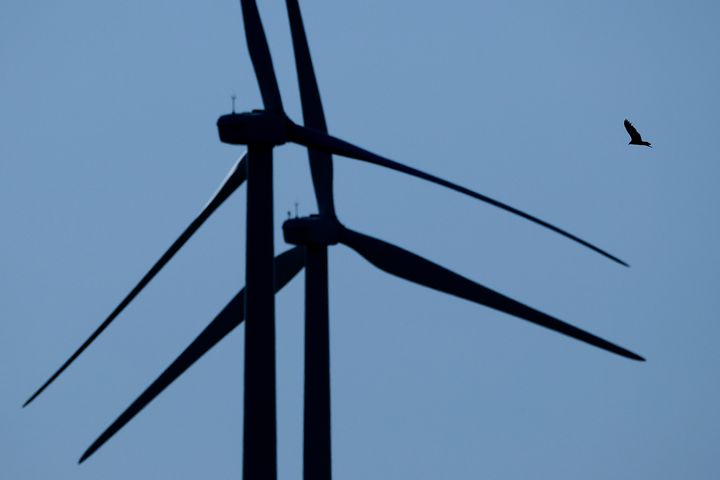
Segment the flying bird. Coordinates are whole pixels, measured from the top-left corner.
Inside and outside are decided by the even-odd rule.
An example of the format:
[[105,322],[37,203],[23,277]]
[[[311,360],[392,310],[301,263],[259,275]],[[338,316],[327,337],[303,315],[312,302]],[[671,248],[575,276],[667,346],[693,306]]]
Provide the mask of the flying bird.
[[634,145],[643,145],[652,148],[650,142],[643,141],[641,136],[632,124],[626,119],[624,121],[624,126],[631,138],[629,144]]

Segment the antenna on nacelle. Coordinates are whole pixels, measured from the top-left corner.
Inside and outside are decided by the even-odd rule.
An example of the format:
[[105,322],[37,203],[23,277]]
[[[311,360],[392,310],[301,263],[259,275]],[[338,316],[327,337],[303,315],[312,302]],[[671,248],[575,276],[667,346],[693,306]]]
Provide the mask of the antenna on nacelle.
[[232,106],[232,113],[235,114],[235,101],[237,97],[237,96],[234,92],[231,96]]

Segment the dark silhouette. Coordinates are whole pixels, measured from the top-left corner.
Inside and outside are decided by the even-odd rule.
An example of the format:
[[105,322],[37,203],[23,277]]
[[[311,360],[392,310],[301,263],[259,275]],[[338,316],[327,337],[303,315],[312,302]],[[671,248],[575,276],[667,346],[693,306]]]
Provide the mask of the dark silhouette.
[[[200,357],[243,320],[247,321],[245,340],[245,392],[243,459],[243,478],[276,478],[275,355],[274,334],[274,295],[306,265],[306,345],[304,478],[331,479],[330,450],[330,404],[327,290],[327,246],[341,243],[355,250],[378,268],[404,279],[502,311],[628,358],[642,360],[640,356],[491,290],[403,249],[344,227],[335,216],[332,187],[332,153],[342,155],[400,171],[455,190],[530,220],[571,239],[623,265],[627,264],[595,246],[546,222],[488,197],[434,176],[385,158],[328,135],[322,106],[297,0],[287,0],[305,126],[296,125],[285,115],[264,32],[254,0],[241,0],[246,39],[265,109],[242,113],[225,114],[218,121],[219,138],[225,143],[247,145],[248,152],[236,165],[216,195],[103,323],[24,405],[29,403],[65,370],[138,294],[224,200],[246,180],[248,185],[246,272],[246,286],[191,344],[91,446],[79,460],[84,461]],[[272,149],[290,140],[308,147],[312,177],[320,215],[286,220],[283,229],[287,242],[300,245],[273,259],[272,210]]]
[[626,118],[624,121],[624,126],[631,138],[629,145],[641,145],[649,147],[652,147],[650,142],[643,141],[640,134],[630,122]]
[[[503,311],[629,358],[643,360],[635,354],[475,283],[403,249],[342,227],[335,214],[332,191],[332,156],[326,152],[309,148],[310,162],[320,215],[290,219],[283,226],[286,242],[305,246],[306,290],[304,465],[304,479],[331,479],[329,351],[327,296],[327,245],[342,243],[352,248],[381,269],[396,276]],[[240,293],[176,360],[131,405],[93,444],[84,455],[84,460],[127,423],[154,398],[242,320],[237,315],[242,298]],[[295,51],[305,124],[322,132],[326,131],[324,115],[296,0],[287,0]],[[276,290],[302,267],[296,258],[294,267],[279,267],[282,256],[276,260]],[[282,255],[289,257],[292,250]]]

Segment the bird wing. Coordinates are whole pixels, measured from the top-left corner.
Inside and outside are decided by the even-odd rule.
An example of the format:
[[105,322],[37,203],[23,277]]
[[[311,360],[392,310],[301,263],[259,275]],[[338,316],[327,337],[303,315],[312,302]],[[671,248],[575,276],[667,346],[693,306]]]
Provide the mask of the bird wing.
[[636,142],[641,142],[642,140],[641,136],[639,133],[631,123],[626,119],[624,121],[624,125],[631,138],[631,141]]

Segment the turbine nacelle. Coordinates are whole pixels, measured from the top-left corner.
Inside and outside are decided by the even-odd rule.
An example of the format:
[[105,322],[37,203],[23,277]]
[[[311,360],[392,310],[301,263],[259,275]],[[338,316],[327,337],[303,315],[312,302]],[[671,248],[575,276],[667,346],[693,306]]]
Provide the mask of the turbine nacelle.
[[311,215],[307,217],[289,219],[283,223],[283,230],[285,241],[290,244],[308,246],[325,246],[339,244],[342,226],[336,218],[330,216],[316,215]]
[[224,143],[236,145],[270,145],[275,146],[285,144],[288,140],[288,120],[285,115],[263,110],[254,110],[250,112],[225,114],[218,119],[217,124],[220,140]]

